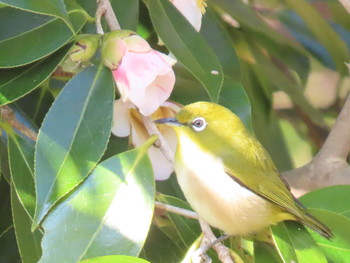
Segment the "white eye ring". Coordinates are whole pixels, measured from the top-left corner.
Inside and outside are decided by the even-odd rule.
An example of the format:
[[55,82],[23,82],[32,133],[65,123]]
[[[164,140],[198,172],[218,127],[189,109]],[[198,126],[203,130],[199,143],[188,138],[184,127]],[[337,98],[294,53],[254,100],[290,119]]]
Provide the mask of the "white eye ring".
[[202,131],[206,128],[207,124],[206,120],[204,118],[200,117],[196,118],[192,121],[192,125],[191,123],[193,129],[198,132]]

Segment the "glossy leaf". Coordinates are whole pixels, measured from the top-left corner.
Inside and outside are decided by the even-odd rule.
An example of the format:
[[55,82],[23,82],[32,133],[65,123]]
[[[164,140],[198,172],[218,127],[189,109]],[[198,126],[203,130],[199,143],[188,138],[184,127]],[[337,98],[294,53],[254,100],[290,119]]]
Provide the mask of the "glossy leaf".
[[[330,261],[331,262],[341,263],[345,263],[350,262],[350,219],[342,215],[329,211],[318,209],[309,209],[311,213],[328,226],[332,230],[334,237],[330,240],[325,239],[316,233],[311,231],[311,234],[316,241],[318,245],[325,254]],[[337,199],[340,200],[345,200],[343,199]]]
[[[12,11],[15,19],[21,21],[21,17],[24,13],[25,19],[21,22],[29,24],[34,23],[34,26],[26,27],[27,31],[23,31],[21,28],[21,23],[12,23],[13,18],[5,22],[3,27],[6,28],[10,27],[18,33],[18,35],[14,35],[6,39],[3,39],[0,43],[0,68],[4,68],[21,66],[38,60],[52,53],[67,43],[74,35],[67,25],[60,18],[51,18],[50,20],[46,20],[42,15],[34,14],[29,18],[25,11],[20,10]],[[78,30],[84,25],[86,21],[85,15],[83,13],[70,11],[69,16],[76,31]],[[39,26],[37,20],[41,21]]]
[[300,198],[301,202],[308,208],[315,208],[327,210],[346,216],[350,219],[350,204],[347,202],[342,202],[339,200],[350,200],[350,185],[335,185],[337,186],[332,186],[324,188],[319,189],[308,193]]
[[62,61],[69,50],[68,46],[59,50],[52,55],[36,63],[21,67],[17,68],[9,69],[0,69],[0,76],[1,80],[0,87],[0,106],[7,104],[22,97],[34,89],[42,84],[52,73]]
[[[27,216],[32,219],[34,217],[36,197],[35,194],[34,169],[34,142],[30,140],[27,140],[15,133],[11,133],[13,134],[9,134],[8,141],[8,150],[9,162],[13,187],[15,191],[18,196],[18,200],[28,214]],[[20,208],[17,209],[21,210]]]
[[114,255],[110,256],[106,256],[95,258],[88,259],[83,261],[80,262],[82,263],[150,263],[150,262],[143,259],[130,256],[120,255]]
[[101,157],[107,145],[111,130],[113,112],[114,90],[114,82],[110,71],[103,66],[97,67],[93,66],[86,69],[74,77],[64,88],[57,98],[55,102],[46,116],[39,132],[35,155],[35,173],[37,196],[36,210],[34,223],[34,227],[39,224],[53,204],[65,195],[85,178]]
[[223,81],[223,70],[219,61],[215,54],[203,38],[176,9],[168,0],[150,0],[150,13],[153,24],[159,36],[165,44],[166,46],[187,69],[199,80],[206,90],[211,98],[212,101],[217,102],[220,91]]
[[349,60],[349,53],[348,49],[346,45],[332,28],[328,24],[315,9],[311,4],[306,1],[302,0],[285,0],[286,4],[292,9],[300,15],[314,35],[319,41],[328,51],[331,56],[338,71],[342,73],[346,73],[346,67],[344,67],[344,61]]
[[43,0],[39,1],[35,0],[28,0],[24,1],[18,0],[0,0],[0,3],[3,3],[10,6],[15,7],[22,10],[26,10],[32,12],[32,13],[36,13],[58,17],[62,19],[70,26],[70,22],[65,5],[64,1],[62,0]]
[[280,254],[285,262],[291,262],[293,261],[301,263],[314,262],[323,263],[327,263],[326,258],[316,243],[303,226],[298,223],[291,221],[285,221],[277,225],[271,227],[275,244]]
[[154,141],[153,139],[140,148],[126,152],[110,158],[98,165],[84,182],[65,200],[56,207],[43,222],[45,233],[42,244],[43,250],[43,256],[39,262],[44,263],[65,262],[76,262],[93,257],[108,255],[123,255],[138,256],[146,238],[150,225],[153,213],[153,203],[155,190],[152,167],[147,155],[147,150]]
[[42,237],[42,233],[38,229],[33,232],[31,231],[32,219],[28,214],[27,210],[23,206],[16,193],[16,192],[13,186],[11,192],[11,197],[12,211],[17,242],[22,261],[20,262],[27,263],[35,263],[40,259],[41,255],[41,248],[40,244]]

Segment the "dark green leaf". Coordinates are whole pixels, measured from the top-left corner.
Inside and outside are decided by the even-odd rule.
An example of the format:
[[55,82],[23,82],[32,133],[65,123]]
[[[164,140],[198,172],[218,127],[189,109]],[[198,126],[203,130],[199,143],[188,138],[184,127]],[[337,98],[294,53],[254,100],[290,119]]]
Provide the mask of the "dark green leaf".
[[18,252],[18,248],[16,243],[16,239],[15,232],[13,226],[9,227],[5,232],[0,233],[0,256],[1,262],[8,263],[16,262],[20,262],[20,256]]
[[99,164],[85,181],[64,201],[55,208],[43,222],[45,233],[42,244],[44,254],[39,263],[70,262],[75,262],[97,256],[112,255],[125,255],[138,256],[146,238],[150,225],[153,213],[153,203],[155,190],[151,164],[147,156],[147,151],[151,142],[147,145],[115,156]]
[[51,16],[58,17],[64,20],[67,25],[71,27],[70,21],[67,12],[65,4],[63,0],[43,0],[39,1],[35,0],[24,0],[26,1],[18,0],[0,0],[0,3],[3,3],[7,5],[15,7],[19,9],[30,11],[30,12],[42,14]]
[[240,64],[235,50],[232,42],[230,36],[221,23],[221,19],[218,18],[214,11],[209,8],[205,14],[202,19],[201,34],[210,46],[215,53],[221,64],[225,75],[237,81],[241,80]]
[[61,49],[52,55],[36,63],[21,67],[17,68],[9,69],[0,69],[0,106],[11,102],[18,99],[34,89],[43,83],[52,73],[57,67],[61,63],[69,49],[68,45],[67,47]]
[[[21,23],[13,23],[12,20],[4,21],[4,28],[12,27],[18,34],[2,40],[0,43],[0,68],[16,67],[30,63],[40,59],[52,53],[67,43],[75,35],[62,20],[58,18],[51,18],[50,20],[46,20],[42,15],[32,14],[31,19],[25,11],[17,10],[13,11],[15,18]],[[80,12],[75,12],[71,11],[69,15],[75,29],[78,30],[85,24],[86,20],[85,15]],[[37,27],[31,26],[26,26],[27,30],[25,32],[22,28],[23,23],[33,24]],[[21,18],[24,13],[25,18],[22,22]]]
[[316,262],[321,263],[328,263],[324,255],[321,250],[317,245],[315,241],[305,229],[303,226],[296,222],[290,221],[285,221],[275,226],[271,226],[276,247],[279,251],[285,262],[292,262],[293,260],[300,263]]
[[350,200],[350,185],[339,185],[335,186],[332,186],[316,190],[308,193],[300,198],[300,200],[306,207],[311,208],[317,208],[332,211],[341,214],[350,218],[350,204],[347,202],[343,202],[340,200]]
[[206,90],[213,101],[217,102],[220,91],[223,81],[223,70],[219,61],[215,54],[202,37],[168,0],[150,0],[150,13],[153,24],[159,36],[164,42],[166,46],[187,69],[199,80]]
[[[345,263],[350,262],[350,219],[342,215],[329,211],[318,209],[309,209],[311,213],[328,226],[332,230],[334,237],[330,240],[325,239],[315,232],[311,232],[313,238],[317,241],[318,245],[322,250],[330,261],[336,263]],[[338,202],[341,200],[346,200],[344,199],[339,199]]]
[[24,208],[16,193],[14,187],[12,187],[11,195],[11,199],[13,218],[16,235],[17,242],[22,261],[24,263],[33,263],[38,262],[41,256],[41,248],[40,244],[42,237],[42,233],[38,229],[33,232],[31,231],[32,219]]
[[9,134],[8,143],[8,150],[10,169],[11,169],[12,183],[15,191],[18,196],[19,201],[23,206],[25,210],[28,214],[30,218],[34,218],[35,208],[35,198],[34,165],[34,142],[27,140],[15,133],[11,133],[13,134]]
[[242,85],[229,77],[225,77],[224,83],[222,89],[220,93],[219,103],[224,106],[228,108],[240,117],[240,118],[248,129],[252,131],[251,116],[251,108],[248,96]]
[[127,0],[129,1],[121,0],[111,0],[111,4],[120,24],[121,28],[136,31],[138,25],[139,11],[139,0]]
[[275,248],[275,247],[267,243],[256,241],[254,241],[254,262],[259,263],[267,263],[271,262],[276,263],[283,263],[286,261],[282,261],[282,260]]
[[95,258],[88,259],[83,261],[80,262],[82,263],[150,263],[150,262],[143,259],[130,256],[120,255],[115,255],[111,256],[106,256]]
[[67,84],[58,97],[45,118],[41,128],[39,132],[35,155],[35,171],[37,195],[36,213],[33,227],[39,224],[53,204],[83,180],[101,157],[107,145],[111,130],[113,113],[114,91],[114,83],[111,72],[106,68],[102,66],[98,67],[93,66],[86,69],[77,75]]

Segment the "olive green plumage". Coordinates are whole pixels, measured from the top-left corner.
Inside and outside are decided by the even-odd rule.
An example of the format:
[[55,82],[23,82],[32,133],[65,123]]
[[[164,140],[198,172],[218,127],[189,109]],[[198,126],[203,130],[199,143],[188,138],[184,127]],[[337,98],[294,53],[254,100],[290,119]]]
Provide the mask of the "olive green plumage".
[[[287,184],[281,177],[268,153],[259,142],[250,134],[236,115],[226,108],[217,104],[206,102],[197,102],[184,107],[174,118],[159,120],[158,123],[168,123],[174,127],[179,141],[175,162],[175,170],[181,187],[189,202],[199,215],[211,224],[231,234],[243,235],[259,231],[268,226],[284,220],[295,220],[304,224],[327,238],[332,236],[331,231],[321,222],[309,214],[305,208],[293,197]],[[233,224],[240,224],[234,228]]]

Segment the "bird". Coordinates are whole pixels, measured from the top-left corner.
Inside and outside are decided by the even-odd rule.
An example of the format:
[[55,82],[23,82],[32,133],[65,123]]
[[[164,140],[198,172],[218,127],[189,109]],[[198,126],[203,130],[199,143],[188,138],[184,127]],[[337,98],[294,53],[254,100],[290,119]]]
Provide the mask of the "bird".
[[287,183],[281,176],[269,154],[258,140],[248,130],[237,115],[223,106],[211,102],[199,101],[183,107],[174,117],[155,120],[155,124],[167,124],[174,128],[178,142],[174,162],[174,168],[178,182],[188,202],[201,218],[210,225],[223,231],[226,235],[243,236],[259,233],[270,226],[286,220],[298,221],[315,231],[327,239],[331,239],[333,235],[328,227],[309,213],[307,209],[293,196]]

